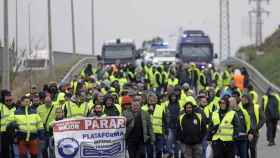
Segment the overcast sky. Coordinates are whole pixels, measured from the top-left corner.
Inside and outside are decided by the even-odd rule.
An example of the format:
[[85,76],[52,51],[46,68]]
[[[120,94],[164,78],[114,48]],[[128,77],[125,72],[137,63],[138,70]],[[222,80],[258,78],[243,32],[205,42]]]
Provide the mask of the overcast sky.
[[[136,41],[139,47],[142,41],[157,36],[163,36],[174,48],[176,41],[176,37],[170,36],[177,33],[179,28],[190,29],[202,29],[210,36],[215,45],[215,52],[219,52],[219,0],[95,0],[95,15],[96,49],[99,53],[103,42],[106,40],[122,37],[130,38]],[[47,44],[47,0],[19,0],[19,44],[20,48],[27,48],[28,31],[27,14],[28,3],[31,2],[32,24],[32,46],[39,45],[46,48]],[[52,0],[53,36],[53,42],[54,50],[65,51],[72,51],[72,46],[70,0]],[[233,51],[237,50],[241,45],[245,45],[249,43],[248,22],[248,10],[254,6],[254,4],[249,5],[246,0],[231,0],[231,42]],[[77,47],[78,52],[87,53],[91,53],[91,0],[75,0],[76,33]],[[279,25],[280,12],[279,8],[280,4],[280,0],[272,0],[270,5],[264,4],[264,8],[271,11],[270,17],[264,17],[264,36],[271,34]],[[10,41],[15,37],[15,0],[8,0],[10,5],[9,9],[10,27]],[[0,0],[0,32],[1,40],[3,37],[3,0]]]

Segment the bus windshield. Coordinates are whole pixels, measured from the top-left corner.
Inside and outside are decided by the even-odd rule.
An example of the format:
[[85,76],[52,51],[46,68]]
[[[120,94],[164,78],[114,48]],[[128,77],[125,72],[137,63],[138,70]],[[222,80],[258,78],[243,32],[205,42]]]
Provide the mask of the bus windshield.
[[130,46],[106,46],[104,49],[104,57],[107,58],[132,58],[133,56],[133,48]]
[[184,45],[186,46],[182,46],[182,55],[185,56],[189,57],[202,58],[211,58],[211,50],[210,46],[204,45]]

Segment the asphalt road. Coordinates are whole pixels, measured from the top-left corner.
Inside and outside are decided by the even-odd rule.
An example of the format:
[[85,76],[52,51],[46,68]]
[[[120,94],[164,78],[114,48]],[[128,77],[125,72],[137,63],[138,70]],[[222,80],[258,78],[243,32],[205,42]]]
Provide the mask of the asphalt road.
[[278,125],[278,128],[276,138],[275,140],[276,144],[275,146],[270,147],[267,145],[268,143],[266,139],[266,126],[264,125],[260,132],[260,136],[258,144],[258,158],[280,158],[280,125]]

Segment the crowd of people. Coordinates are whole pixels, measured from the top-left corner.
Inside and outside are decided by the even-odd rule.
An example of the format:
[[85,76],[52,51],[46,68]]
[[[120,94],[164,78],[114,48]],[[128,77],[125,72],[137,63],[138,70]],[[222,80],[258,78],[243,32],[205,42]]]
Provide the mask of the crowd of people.
[[8,90],[2,90],[0,102],[1,118],[1,158],[24,158],[28,156],[32,158],[55,158],[52,127],[55,121],[71,118],[119,116],[124,116],[126,120],[126,132],[125,139],[129,158],[161,158],[164,154],[168,157],[203,158],[211,156],[215,158],[233,158],[237,155],[241,158],[257,158],[257,146],[259,135],[259,131],[266,122],[267,128],[267,139],[269,147],[275,145],[275,137],[280,111],[280,100],[278,95],[269,88],[266,94],[260,98],[249,81],[249,76],[245,68],[237,69],[230,66],[222,70],[212,67],[198,66],[194,64],[154,65],[143,63],[139,66],[127,65],[106,65],[98,64],[95,68],[89,63],[78,75],[74,76],[71,82],[58,84],[54,82],[48,83],[40,89],[34,85],[29,92],[17,100],[13,97],[13,93]]

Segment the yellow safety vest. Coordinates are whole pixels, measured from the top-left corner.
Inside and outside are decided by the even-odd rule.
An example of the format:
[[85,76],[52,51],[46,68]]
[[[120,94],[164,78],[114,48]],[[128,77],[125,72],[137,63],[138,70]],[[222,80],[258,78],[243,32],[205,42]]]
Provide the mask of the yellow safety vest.
[[52,105],[49,107],[48,107],[44,104],[42,105],[41,105],[37,108],[37,112],[39,115],[44,125],[46,131],[49,131],[49,127],[50,121],[51,123],[54,119],[55,121],[55,116],[56,106],[57,104]]
[[16,122],[16,123],[19,127],[18,132],[21,132],[26,133],[26,141],[29,141],[30,139],[31,134],[38,134],[36,133],[40,130],[43,130],[43,123],[38,113],[36,113],[36,110],[29,107],[23,107],[25,108],[21,108],[17,109],[12,117],[12,120]]
[[180,111],[182,111],[184,109],[184,105],[188,102],[190,102],[194,105],[196,106],[197,104],[195,99],[191,96],[185,96],[181,98],[180,97],[179,103],[180,107]]
[[260,106],[258,104],[254,104],[254,113],[256,118],[257,124],[259,124],[260,116]]
[[88,113],[92,107],[89,106],[91,105],[87,102],[82,103],[81,105],[76,105],[78,104],[69,101],[66,105],[67,111],[67,118],[73,118],[86,117]]
[[219,113],[218,112],[214,112],[212,116],[212,121],[214,126],[217,125],[219,125],[219,127],[216,133],[213,137],[212,139],[213,141],[221,139],[219,140],[224,141],[233,141],[233,137],[234,131],[232,122],[234,118],[234,116],[236,112],[232,110],[228,112],[227,112],[224,117],[222,121],[220,121]]
[[14,112],[13,109],[9,110],[5,105],[0,103],[0,113],[1,111],[0,125],[1,129],[0,130],[2,132],[6,132],[7,125],[12,121],[11,118],[11,116],[13,113]]
[[167,72],[163,71],[162,74],[163,77],[164,75],[164,81],[162,78],[163,81],[162,82],[163,84],[167,84],[168,82],[168,80],[169,76]]
[[[264,107],[264,111],[266,111],[268,104],[268,96],[266,95],[263,96]],[[271,94],[277,99],[278,103],[278,110],[280,114],[280,99],[278,95],[276,94]]]
[[249,94],[251,95],[253,103],[256,104],[258,103],[258,93],[257,95],[256,91],[250,91]]
[[163,121],[164,107],[160,105],[156,105],[152,116],[152,122],[153,130],[155,134],[163,134]]
[[141,110],[147,112],[148,110],[148,105],[143,105],[141,108]]
[[[152,75],[152,82],[151,80],[153,87],[154,88],[158,88],[162,82],[162,78],[160,73],[157,71],[156,72],[156,73]],[[159,79],[160,83],[157,82],[156,77],[158,75],[159,75]]]
[[247,110],[246,110],[241,106],[240,105],[241,109],[241,110],[245,118],[246,130],[247,134],[248,133],[251,127],[251,123],[250,116]]
[[228,70],[225,70],[223,76],[223,82],[224,86],[229,86],[232,79],[232,77],[230,73],[229,74]]
[[[206,77],[204,73],[202,72],[200,72],[199,77],[199,82],[198,80],[199,85],[198,83],[200,89],[204,89],[205,87],[203,86],[207,84],[206,81]],[[202,82],[201,80],[202,78]]]
[[167,85],[170,86],[174,87],[178,85],[179,84],[179,80],[176,78],[175,77],[173,81],[170,77],[170,79],[168,79]]

